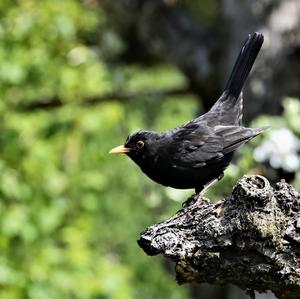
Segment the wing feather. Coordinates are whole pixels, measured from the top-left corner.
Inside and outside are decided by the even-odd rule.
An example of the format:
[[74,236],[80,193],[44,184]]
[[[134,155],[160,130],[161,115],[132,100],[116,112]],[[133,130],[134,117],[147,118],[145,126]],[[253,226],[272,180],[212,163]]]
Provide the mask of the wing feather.
[[225,155],[235,151],[238,147],[242,145],[265,130],[265,128],[259,128],[255,129],[236,126],[218,126],[212,127],[195,125],[195,124],[188,123],[185,127],[178,128],[177,132],[173,132],[172,137],[173,137],[169,147],[167,146],[166,150],[171,153],[172,159],[176,165],[176,167],[191,167],[195,168],[203,166],[216,159],[220,159]]

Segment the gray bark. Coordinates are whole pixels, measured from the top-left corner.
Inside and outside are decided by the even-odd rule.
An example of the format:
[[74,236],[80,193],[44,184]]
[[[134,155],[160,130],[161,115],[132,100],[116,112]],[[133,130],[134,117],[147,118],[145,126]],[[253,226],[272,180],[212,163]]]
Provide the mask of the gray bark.
[[165,221],[147,228],[140,236],[138,243],[148,255],[162,254],[175,263],[176,278],[179,283],[195,282],[222,285],[231,283],[243,289],[248,289],[263,292],[270,290],[280,299],[300,298],[300,197],[298,192],[282,180],[272,187],[266,178],[259,176],[244,176],[234,188],[232,194],[217,203],[211,203],[208,199],[196,200],[192,197],[185,206],[172,217]]

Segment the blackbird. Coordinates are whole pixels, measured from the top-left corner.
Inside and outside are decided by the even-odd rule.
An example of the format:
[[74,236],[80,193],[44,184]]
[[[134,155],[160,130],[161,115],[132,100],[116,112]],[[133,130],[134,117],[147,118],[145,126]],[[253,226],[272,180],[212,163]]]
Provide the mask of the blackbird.
[[157,183],[179,189],[186,189],[195,188],[196,192],[202,195],[212,184],[223,177],[223,172],[232,159],[235,150],[265,130],[267,128],[248,128],[240,126],[242,115],[242,89],[263,43],[263,34],[253,33],[248,36],[240,51],[224,90],[220,97],[208,112],[178,127],[162,133],[151,131],[139,131],[127,137],[124,145],[116,147],[109,152],[113,154],[125,153],[138,165],[145,174]]

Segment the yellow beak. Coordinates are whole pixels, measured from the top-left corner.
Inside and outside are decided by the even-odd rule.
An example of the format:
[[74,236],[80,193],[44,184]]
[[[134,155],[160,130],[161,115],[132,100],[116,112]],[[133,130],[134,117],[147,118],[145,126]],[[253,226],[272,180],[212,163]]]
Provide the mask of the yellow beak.
[[128,153],[130,150],[131,149],[127,148],[122,145],[117,147],[116,147],[109,151],[109,154],[115,154]]

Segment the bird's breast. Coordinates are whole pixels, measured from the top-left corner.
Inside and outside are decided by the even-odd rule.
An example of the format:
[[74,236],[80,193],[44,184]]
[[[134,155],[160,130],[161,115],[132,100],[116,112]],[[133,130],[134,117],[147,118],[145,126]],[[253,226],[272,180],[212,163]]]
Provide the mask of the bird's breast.
[[207,163],[198,163],[196,168],[193,161],[191,165],[188,164],[184,166],[180,165],[180,163],[176,163],[176,161],[172,161],[167,158],[161,158],[156,161],[152,161],[152,163],[145,163],[140,166],[141,170],[150,178],[154,181],[165,186],[167,186],[179,189],[187,189],[196,188],[200,186],[203,186],[215,178],[222,174],[224,170],[230,162],[232,155],[222,158],[222,161],[218,160]]

